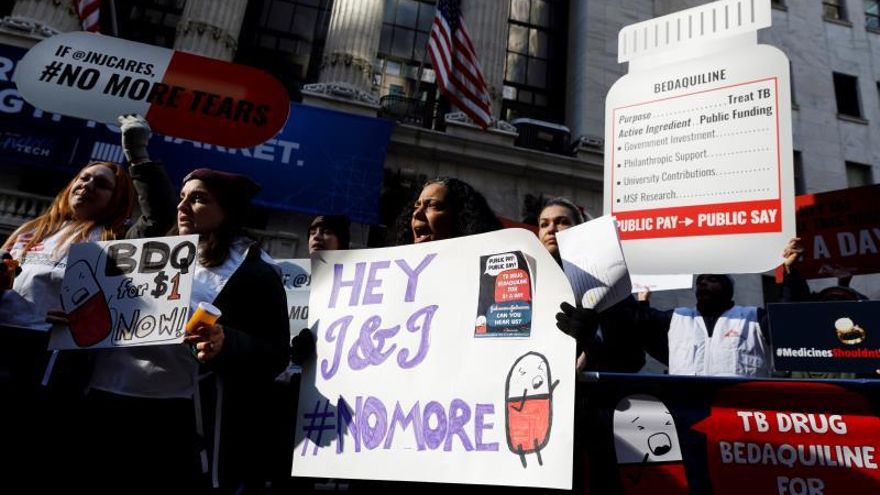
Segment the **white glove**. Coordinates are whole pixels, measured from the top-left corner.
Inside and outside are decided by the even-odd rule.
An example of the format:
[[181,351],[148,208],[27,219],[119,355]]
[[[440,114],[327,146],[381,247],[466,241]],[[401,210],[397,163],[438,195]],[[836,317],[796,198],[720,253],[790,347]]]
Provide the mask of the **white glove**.
[[139,115],[133,114],[119,116],[117,119],[119,123],[122,136],[122,147],[127,160],[133,164],[141,163],[149,160],[149,156],[147,150],[147,145],[151,135],[151,129],[147,121]]

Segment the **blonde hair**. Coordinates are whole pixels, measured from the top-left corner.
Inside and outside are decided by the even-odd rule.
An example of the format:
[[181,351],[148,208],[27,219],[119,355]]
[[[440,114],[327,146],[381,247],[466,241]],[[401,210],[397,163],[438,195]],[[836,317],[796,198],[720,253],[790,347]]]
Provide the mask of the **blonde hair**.
[[[3,249],[10,249],[20,235],[30,232],[34,233],[22,248],[21,257],[34,246],[46,238],[59,232],[69,222],[72,226],[58,244],[55,254],[68,244],[87,240],[89,233],[98,226],[102,228],[100,240],[114,240],[122,235],[125,225],[133,210],[135,201],[135,195],[132,181],[125,169],[119,165],[111,162],[91,162],[82,168],[60,193],[55,198],[46,211],[38,217],[26,222],[12,233],[3,245]],[[78,220],[73,218],[73,211],[69,199],[70,193],[81,173],[86,169],[96,165],[105,166],[113,171],[116,181],[113,194],[103,216],[88,220]]]

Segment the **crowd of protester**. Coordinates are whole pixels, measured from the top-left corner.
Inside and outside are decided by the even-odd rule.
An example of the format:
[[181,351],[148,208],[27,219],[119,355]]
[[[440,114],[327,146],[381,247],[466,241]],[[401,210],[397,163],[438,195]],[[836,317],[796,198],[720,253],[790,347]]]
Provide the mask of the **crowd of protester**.
[[[14,454],[13,469],[39,465],[58,465],[60,475],[30,482],[55,488],[62,478],[64,489],[87,493],[264,493],[268,483],[281,488],[290,462],[295,404],[289,403],[290,385],[280,386],[276,378],[291,362],[301,364],[315,356],[314,336],[306,328],[290,341],[285,293],[277,265],[244,230],[248,209],[260,186],[246,176],[199,167],[184,178],[178,197],[161,164],[148,157],[149,126],[140,116],[121,116],[122,143],[129,167],[103,161],[87,164],[58,195],[45,213],[21,226],[3,244],[3,257],[18,263],[0,263],[0,279],[13,282],[0,290],[0,373],[3,401],[1,427],[7,451]],[[47,351],[49,335],[69,322],[58,304],[70,245],[79,242],[195,234],[199,239],[190,311],[203,301],[223,310],[220,319],[187,335],[183,344],[80,351]],[[577,352],[571,365],[579,370],[637,372],[645,365],[645,352],[668,365],[670,374],[770,377],[770,344],[765,310],[735,304],[733,278],[722,274],[703,274],[696,277],[696,307],[663,311],[650,307],[650,293],[631,296],[602,312],[562,303],[555,326],[575,339]],[[428,181],[402,212],[395,228],[398,246],[480,234],[502,228],[483,195],[459,178],[439,177]],[[784,279],[780,289],[784,301],[860,300],[865,297],[842,285],[813,294],[797,271],[797,256],[803,249],[794,238],[783,250]],[[556,233],[585,222],[586,214],[566,198],[553,198],[540,210],[537,234],[541,243],[561,266]],[[315,216],[308,229],[308,252],[350,249],[350,221],[344,215]],[[732,328],[737,332],[737,346],[722,341]]]

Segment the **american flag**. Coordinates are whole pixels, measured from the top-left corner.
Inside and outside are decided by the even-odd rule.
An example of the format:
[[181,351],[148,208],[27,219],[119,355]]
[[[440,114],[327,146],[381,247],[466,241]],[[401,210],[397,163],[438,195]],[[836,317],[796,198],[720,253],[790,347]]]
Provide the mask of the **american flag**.
[[74,6],[81,22],[82,29],[85,31],[95,32],[99,32],[99,11],[101,0],[73,0]]
[[460,0],[439,0],[436,11],[428,44],[428,51],[437,77],[439,88],[453,104],[465,113],[476,123],[485,129],[491,123],[491,99],[470,38],[467,32],[461,13]]

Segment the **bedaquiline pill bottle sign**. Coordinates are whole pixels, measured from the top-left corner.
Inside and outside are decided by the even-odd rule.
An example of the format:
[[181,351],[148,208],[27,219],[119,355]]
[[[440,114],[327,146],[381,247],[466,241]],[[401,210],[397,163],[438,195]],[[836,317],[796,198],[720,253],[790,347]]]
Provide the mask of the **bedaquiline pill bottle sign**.
[[777,48],[757,43],[757,30],[771,25],[770,0],[723,0],[625,27],[619,34],[618,60],[629,63],[629,72],[614,84],[606,98],[604,211],[618,219],[621,243],[630,272],[646,274],[679,273],[758,273],[777,267],[784,244],[795,234],[790,79],[788,58]]
[[30,49],[18,63],[13,78],[22,97],[35,107],[45,111],[115,125],[120,114],[139,114],[145,116],[155,131],[170,136],[234,148],[255,146],[273,138],[286,123],[290,108],[288,92],[276,78],[259,69],[114,37],[85,32],[61,33],[40,42]]

